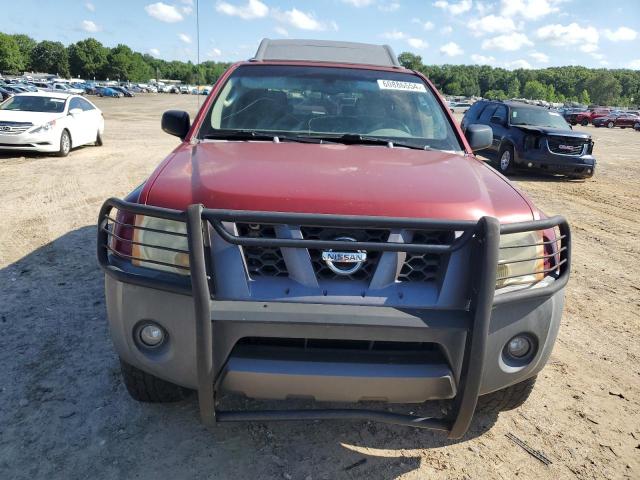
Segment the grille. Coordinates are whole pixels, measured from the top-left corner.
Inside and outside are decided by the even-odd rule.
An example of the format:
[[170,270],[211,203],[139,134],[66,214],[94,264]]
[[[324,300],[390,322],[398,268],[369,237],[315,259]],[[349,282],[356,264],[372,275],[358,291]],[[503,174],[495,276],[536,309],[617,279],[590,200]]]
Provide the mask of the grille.
[[[439,281],[442,271],[442,255],[429,253],[407,253],[404,263],[398,276],[398,281],[403,282],[424,282]],[[451,243],[453,240],[453,232],[421,231],[415,231],[411,243],[424,244],[435,244],[442,245]]]
[[[249,275],[252,277],[287,277],[288,273],[286,265],[280,248],[274,247],[259,247],[245,246],[243,249]],[[236,226],[240,236],[252,238],[276,238],[275,226],[269,225],[264,225],[244,224],[238,223]]]
[[29,122],[18,122],[0,121],[0,134],[20,134],[24,132],[33,126],[33,124]]
[[554,153],[568,155],[581,155],[585,146],[589,142],[584,139],[579,138],[551,136],[548,139],[549,150]]
[[[366,242],[386,242],[390,234],[390,230],[376,229],[355,230],[349,229],[313,227],[306,227],[302,226],[301,231],[304,239],[313,240],[334,240],[341,237],[345,237],[352,238],[357,241]],[[309,249],[310,256],[315,273],[318,279],[329,280],[339,279],[348,280],[370,280],[381,255],[381,252],[371,251],[367,251],[367,259],[359,270],[350,275],[343,275],[337,274],[331,270],[322,258],[322,251],[315,249]],[[345,250],[349,251],[348,247],[349,242],[345,240]]]

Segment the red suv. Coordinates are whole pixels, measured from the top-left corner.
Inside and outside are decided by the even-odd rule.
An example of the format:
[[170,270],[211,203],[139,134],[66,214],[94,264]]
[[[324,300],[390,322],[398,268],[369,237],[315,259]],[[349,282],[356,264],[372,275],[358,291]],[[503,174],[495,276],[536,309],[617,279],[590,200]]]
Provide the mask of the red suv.
[[[465,138],[440,94],[422,74],[403,68],[389,47],[341,42],[264,40],[253,59],[233,65],[221,77],[192,123],[186,112],[165,112],[161,127],[183,141],[126,200],[108,199],[99,214],[98,259],[105,272],[106,302],[111,335],[121,362],[124,382],[134,399],[150,402],[175,401],[196,390],[203,422],[341,419],[367,419],[444,431],[455,439],[465,434],[476,408],[496,413],[523,404],[551,353],[560,324],[570,261],[570,231],[563,217],[547,217],[507,180],[472,153],[493,143],[490,126],[468,124]],[[439,400],[450,405],[445,415],[435,418],[372,407],[370,402],[417,403]],[[224,393],[284,401],[284,409],[224,410]],[[289,409],[287,398],[352,403],[354,408]]]
[[607,109],[595,108],[597,109],[590,109],[584,112],[579,112],[575,114],[570,115],[567,120],[570,124],[574,125],[579,124],[586,127],[589,123],[593,123],[594,119],[610,115],[611,110]]

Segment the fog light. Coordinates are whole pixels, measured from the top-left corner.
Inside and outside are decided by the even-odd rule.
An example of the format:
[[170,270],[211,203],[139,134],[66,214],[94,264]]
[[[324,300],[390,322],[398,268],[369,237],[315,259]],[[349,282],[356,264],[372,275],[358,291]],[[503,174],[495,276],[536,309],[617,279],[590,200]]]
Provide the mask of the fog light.
[[165,334],[162,328],[157,325],[153,324],[147,324],[140,329],[139,334],[140,341],[145,345],[151,347],[155,347],[161,344],[164,340]]
[[533,166],[532,162],[529,162],[528,165],[529,169],[530,168]]
[[530,339],[526,336],[522,335],[517,335],[510,340],[507,345],[507,353],[511,356],[515,358],[520,359],[527,356],[531,352],[532,348],[532,344]]

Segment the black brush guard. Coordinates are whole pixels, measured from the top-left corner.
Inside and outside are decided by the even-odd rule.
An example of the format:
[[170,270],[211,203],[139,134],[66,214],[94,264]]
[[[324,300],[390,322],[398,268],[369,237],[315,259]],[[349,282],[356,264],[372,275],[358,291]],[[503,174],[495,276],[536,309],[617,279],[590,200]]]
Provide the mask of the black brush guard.
[[[207,426],[218,422],[331,420],[370,420],[447,432],[449,437],[455,439],[463,436],[471,423],[479,395],[489,324],[493,305],[539,297],[548,297],[565,287],[568,280],[571,260],[570,229],[563,216],[503,225],[495,217],[483,217],[476,221],[451,221],[399,218],[206,209],[201,205],[195,204],[182,211],[131,203],[112,198],[104,203],[99,214],[97,252],[98,260],[105,273],[122,282],[193,296],[196,322],[196,350],[199,406],[202,420]],[[433,418],[362,409],[317,409],[295,410],[222,411],[215,409],[215,384],[213,360],[211,301],[215,299],[211,278],[212,266],[210,226],[224,240],[234,245],[326,249],[345,247],[342,241],[239,237],[228,232],[221,222],[363,228],[396,228],[430,230],[448,230],[462,232],[450,245],[425,245],[421,244],[350,242],[349,249],[426,253],[450,253],[470,243],[473,249],[468,310],[473,320],[469,330],[457,393],[450,414],[443,418]],[[109,238],[113,235],[107,224],[116,220],[108,215],[114,207],[119,211],[186,223],[190,272],[190,283],[173,279],[172,275],[148,276],[125,271],[110,261],[113,255],[124,257],[109,246]],[[494,298],[501,234],[556,229],[561,233],[556,238],[542,243],[555,245],[554,251],[555,263],[553,268],[541,271],[556,278],[548,286],[522,289],[500,294]],[[143,228],[135,225],[125,225],[131,228]]]

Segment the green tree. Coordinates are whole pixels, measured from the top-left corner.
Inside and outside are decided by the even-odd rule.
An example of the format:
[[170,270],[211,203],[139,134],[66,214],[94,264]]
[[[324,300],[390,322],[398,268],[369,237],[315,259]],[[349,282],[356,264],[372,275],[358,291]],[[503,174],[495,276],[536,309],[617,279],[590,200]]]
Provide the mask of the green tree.
[[539,81],[535,80],[530,80],[525,83],[523,91],[523,96],[528,99],[534,100],[547,99],[547,87]]
[[585,91],[587,90],[582,90],[582,92],[578,98],[578,102],[579,102],[584,105],[589,105],[591,102],[591,97],[589,97],[589,92]]
[[605,71],[601,71],[590,78],[586,83],[586,87],[589,93],[590,98],[595,104],[602,105],[612,105],[618,100],[622,93],[622,86],[616,77]]
[[105,69],[107,62],[109,50],[98,41],[92,38],[88,38],[71,45],[68,48],[70,70],[73,77],[79,76],[86,79],[92,79],[95,77],[99,77],[101,72]]
[[500,90],[488,90],[483,96],[484,98],[492,100],[504,100],[508,98],[504,91]]
[[21,54],[19,45],[13,37],[0,32],[0,72],[13,73],[19,73],[24,67],[24,61]]
[[12,37],[18,45],[21,54],[23,66],[22,67],[23,70],[28,70],[30,67],[30,59],[32,50],[36,47],[36,41],[27,35],[21,34],[13,34]]
[[413,70],[420,70],[423,65],[421,56],[408,52],[403,52],[398,56],[398,60],[403,67]]
[[514,76],[508,83],[506,96],[509,98],[519,98],[520,96],[521,85],[519,80],[518,78]]
[[67,51],[63,44],[59,42],[45,41],[39,43],[32,49],[30,62],[32,69],[39,72],[57,74],[64,77],[69,77],[69,64]]

